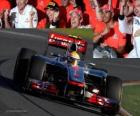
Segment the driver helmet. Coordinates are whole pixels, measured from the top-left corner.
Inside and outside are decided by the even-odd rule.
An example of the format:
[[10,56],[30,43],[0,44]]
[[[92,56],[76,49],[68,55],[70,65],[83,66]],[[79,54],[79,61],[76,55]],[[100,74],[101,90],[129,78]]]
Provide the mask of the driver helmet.
[[76,66],[78,62],[79,59],[80,61],[80,56],[76,51],[72,51],[74,52],[71,52],[70,56],[72,59],[71,64],[75,66]]

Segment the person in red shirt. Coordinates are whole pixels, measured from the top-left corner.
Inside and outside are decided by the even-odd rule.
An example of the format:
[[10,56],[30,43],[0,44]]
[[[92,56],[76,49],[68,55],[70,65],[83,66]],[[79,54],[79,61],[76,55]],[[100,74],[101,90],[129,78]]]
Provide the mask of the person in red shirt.
[[70,14],[69,16],[70,11],[72,11],[76,6],[76,2],[74,6],[74,1],[73,4],[69,1],[71,0],[68,0],[66,4],[65,2],[66,15],[67,28],[68,27],[70,27]]
[[10,10],[11,9],[11,5],[9,1],[7,0],[0,0],[0,11],[6,10],[6,9]]
[[82,24],[83,20],[83,16],[81,10],[77,8],[75,8],[75,9],[70,11],[69,13],[70,17],[70,27],[73,28],[80,28],[80,27]]
[[81,11],[83,15],[84,9],[84,5],[83,0],[62,0],[60,8],[60,12],[61,18],[62,16],[64,20],[67,24],[67,28],[70,28],[71,26],[70,22],[71,24],[71,14],[70,16],[71,11],[76,10],[74,9],[78,10],[76,9],[81,10]]
[[90,16],[88,18],[90,19],[85,19],[85,18],[83,19],[87,21],[85,22],[89,21],[89,23],[92,27],[93,28],[94,28],[97,20],[101,20],[101,17],[98,15],[100,15],[98,11],[98,10],[100,6],[100,2],[102,1],[92,0],[84,0],[85,6],[85,11],[83,17],[85,17],[85,15]]
[[4,17],[4,13],[6,10],[10,10],[11,9],[11,5],[9,1],[7,0],[0,0],[0,28],[4,28],[4,26],[5,28],[3,19]]
[[95,35],[93,39],[93,42],[96,43],[100,44],[101,47],[105,47],[108,46],[112,48],[117,52],[120,57],[123,57],[124,53],[125,53],[126,39],[125,35],[123,34],[119,31],[119,27],[118,22],[113,20],[114,12],[113,14],[113,9],[107,4],[102,7],[103,15],[103,20],[102,24],[100,23],[101,25],[97,27],[97,25],[95,31]]
[[[94,28],[95,28],[97,23],[99,23],[99,21],[102,21],[102,14],[100,8],[101,1],[95,0],[87,0],[89,1],[85,0],[84,1],[86,7],[84,8],[86,9],[84,13],[85,14],[89,15],[89,23],[93,29]],[[85,16],[84,14],[83,17]],[[85,21],[85,18],[84,19]]]
[[112,7],[114,9],[118,9],[119,7],[119,2],[121,1],[117,0],[112,0],[113,1],[110,0],[108,1],[111,1]]
[[73,5],[72,4],[68,4],[68,6],[66,6],[66,17],[67,23],[67,27],[70,27],[70,17],[69,12],[74,9]]
[[37,9],[38,15],[38,23],[37,28],[40,29],[45,29],[47,24],[46,14],[46,10],[45,9],[48,4],[50,1],[51,0],[28,0],[28,3],[32,5]]
[[75,10],[76,9],[81,10],[79,11],[83,14],[84,7],[83,9],[82,5],[83,7],[83,2],[78,0],[67,0],[67,1],[63,3],[65,3],[64,6],[65,4],[66,13],[66,17],[67,27],[69,28],[71,24],[70,25],[71,16],[70,15],[71,11]]
[[64,19],[61,17],[60,12],[60,8],[56,2],[52,1],[50,2],[49,3],[45,9],[46,9],[46,13],[48,22],[48,26],[46,27],[51,28],[65,28],[65,24],[66,26]]
[[[46,8],[45,10],[46,6],[50,3],[49,2],[53,1],[51,0],[29,0],[29,4],[33,5],[35,8],[36,6],[36,8],[38,12],[38,16],[39,20],[37,28],[41,29],[45,29],[48,23],[49,23],[46,18]],[[57,6],[61,6],[62,2],[61,4],[61,0],[53,0],[54,1],[59,5]]]
[[83,0],[85,5],[85,11],[83,15],[85,23],[85,24],[89,24],[93,25],[95,23],[96,17],[95,19],[96,15],[94,7],[93,9],[94,5],[94,3],[92,6],[93,1],[91,0]]
[[97,33],[97,35],[105,30],[106,26],[106,24],[102,21],[96,20],[96,24],[95,22],[94,27],[93,29],[95,33],[94,35],[96,35]]

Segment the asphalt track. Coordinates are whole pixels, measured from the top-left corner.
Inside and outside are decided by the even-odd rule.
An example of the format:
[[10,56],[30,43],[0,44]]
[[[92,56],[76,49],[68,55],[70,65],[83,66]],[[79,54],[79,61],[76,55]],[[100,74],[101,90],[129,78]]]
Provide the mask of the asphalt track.
[[[101,115],[97,112],[91,112],[82,110],[78,108],[75,108],[66,104],[60,103],[59,104],[57,100],[46,99],[45,97],[41,97],[29,95],[28,94],[20,93],[19,92],[15,90],[15,85],[13,85],[13,80],[12,82],[13,74],[13,69],[15,62],[16,57],[18,52],[20,48],[25,47],[27,47],[36,50],[39,54],[43,54],[46,50],[47,46],[47,42],[48,30],[41,31],[35,30],[0,30],[0,116],[53,116],[94,116]],[[110,75],[112,75],[120,77],[123,81],[130,80],[140,80],[139,73],[140,75],[140,60],[138,59],[112,59],[114,60],[106,59],[92,59],[92,55],[91,57],[92,51],[92,45],[90,41],[89,42],[88,51],[86,55],[86,60],[94,63],[99,67],[107,69]],[[54,51],[54,48],[50,50]]]

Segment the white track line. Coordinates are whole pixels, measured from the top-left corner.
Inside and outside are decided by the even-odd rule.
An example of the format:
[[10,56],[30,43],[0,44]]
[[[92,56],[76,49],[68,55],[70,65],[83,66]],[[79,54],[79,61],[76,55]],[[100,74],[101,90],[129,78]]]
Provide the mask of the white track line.
[[132,116],[132,114],[131,114],[125,110],[125,109],[121,107],[119,114],[119,115],[124,116]]

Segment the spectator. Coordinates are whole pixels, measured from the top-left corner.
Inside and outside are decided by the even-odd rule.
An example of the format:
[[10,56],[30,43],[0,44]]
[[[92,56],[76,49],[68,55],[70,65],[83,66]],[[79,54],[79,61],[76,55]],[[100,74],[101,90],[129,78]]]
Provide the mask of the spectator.
[[69,14],[70,14],[70,27],[73,28],[91,28],[91,25],[83,25],[83,12],[82,14],[81,9],[77,8],[76,8],[72,10],[71,10]]
[[[126,17],[126,19],[128,22],[132,20],[133,14],[134,5],[133,1],[129,0],[121,0],[120,4],[120,8],[121,8],[121,4],[124,4],[125,6],[124,10],[124,14]],[[127,41],[126,48],[127,53],[129,53],[133,48],[133,46],[131,42],[131,34],[126,34]],[[119,10],[119,12],[120,12],[120,11]],[[117,17],[117,19],[118,19],[118,18]],[[126,55],[127,57],[127,54]]]
[[7,9],[10,10],[11,9],[11,5],[9,1],[7,0],[0,0],[0,11],[2,12]]
[[75,9],[81,10],[80,12],[82,12],[82,9],[81,9],[80,4],[82,4],[81,1],[77,0],[69,0],[63,3],[65,3],[66,14],[66,18],[67,22],[66,20],[68,29],[71,25],[70,22],[71,24],[70,20],[71,16],[70,17],[71,12]]
[[4,28],[5,27],[4,24],[4,14],[5,10],[10,10],[11,9],[11,5],[9,1],[7,0],[1,0],[0,3],[0,28]]
[[47,24],[46,14],[46,10],[45,9],[48,4],[50,1],[51,0],[29,0],[29,2],[28,3],[32,5],[37,9],[38,17],[38,23],[37,28],[40,29],[45,29]]
[[[90,23],[93,29],[94,28],[98,25],[95,25],[100,22],[101,20],[102,22],[102,14],[99,3],[97,0],[89,0],[90,6],[89,5],[88,10],[90,17]],[[91,6],[91,10],[90,8]]]
[[[93,39],[94,44],[95,43],[99,43],[101,47],[105,47],[108,46],[112,48],[117,52],[119,56],[123,56],[123,55],[125,52],[126,39],[124,34],[122,34],[119,30],[119,26],[117,21],[114,21],[113,17],[114,15],[112,7],[111,9],[109,5],[105,5],[102,7],[103,15],[103,21],[102,23],[98,23],[102,25],[101,27],[99,27],[101,31],[100,33],[96,32],[96,31],[98,27],[95,28],[95,35]],[[102,27],[102,29],[100,28]]]
[[84,22],[84,25],[88,25],[94,20],[95,16],[95,14],[93,17],[94,11],[91,6],[90,1],[93,1],[91,0],[83,0],[83,1],[85,5],[85,10],[83,16],[84,20],[83,18]]
[[124,15],[125,7],[127,4],[124,2],[121,3],[121,7],[119,19],[119,28],[122,33],[132,34],[132,41],[133,47],[132,51],[128,54],[127,58],[140,58],[140,1],[138,0],[136,0],[134,3],[134,12],[135,16],[133,16],[132,20],[128,22]]
[[127,18],[132,15],[133,15],[133,10],[134,8],[133,4],[135,4],[129,1],[131,0],[121,0],[120,5],[120,10],[123,3],[125,8],[124,9],[124,14]]
[[[38,23],[37,28],[40,29],[45,29],[47,25],[49,22],[48,20],[47,22],[46,15],[46,9],[45,9],[47,5],[48,5],[50,1],[53,1],[51,0],[29,0],[29,4],[33,5],[37,10],[38,14]],[[52,0],[55,1],[60,7],[61,3],[61,0]],[[62,14],[61,11],[60,14]]]
[[73,11],[72,9],[69,14],[70,14],[70,20],[71,28],[80,28],[81,25],[83,21],[83,16],[81,10],[77,9],[76,7]]
[[60,14],[60,10],[58,4],[55,2],[53,1],[49,3],[46,8],[46,13],[48,20],[49,24],[48,22],[48,27],[51,28],[64,28],[65,26],[64,20],[62,18]]
[[[28,2],[28,0],[16,0],[16,4],[17,6],[9,11],[11,12],[9,14],[8,9],[5,13],[5,20],[4,18],[6,28],[11,28],[9,27],[16,28],[35,28],[37,27],[38,19],[37,13],[36,9],[32,6],[27,4]],[[8,18],[10,15],[10,23],[8,19]]]

